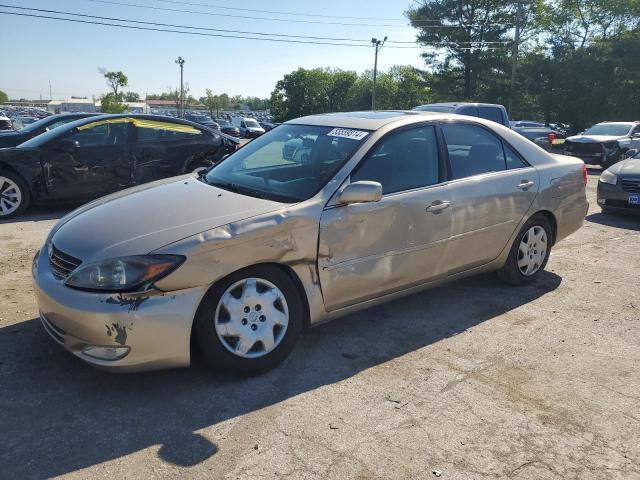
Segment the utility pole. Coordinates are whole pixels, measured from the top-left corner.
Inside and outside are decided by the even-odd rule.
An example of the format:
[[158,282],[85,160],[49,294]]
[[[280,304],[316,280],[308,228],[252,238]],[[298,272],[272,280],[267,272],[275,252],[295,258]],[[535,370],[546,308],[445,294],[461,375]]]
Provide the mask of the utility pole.
[[51,83],[49,79],[49,86],[50,100],[52,100],[52,92]]
[[374,69],[373,80],[372,103],[372,110],[375,111],[376,109],[376,92],[377,76],[377,72],[378,54],[380,50],[386,41],[388,36],[385,36],[383,40],[379,40],[375,38],[372,38],[371,42],[374,47],[375,51]]
[[521,21],[523,14],[523,0],[517,0],[517,6],[515,24],[514,40],[512,50],[512,64],[510,85],[508,101],[508,113],[510,118],[513,118],[513,98],[515,87],[517,69],[518,55],[521,33]]
[[179,119],[184,117],[184,97],[183,74],[183,66],[185,61],[180,55],[174,62],[180,66],[180,96],[178,114]]

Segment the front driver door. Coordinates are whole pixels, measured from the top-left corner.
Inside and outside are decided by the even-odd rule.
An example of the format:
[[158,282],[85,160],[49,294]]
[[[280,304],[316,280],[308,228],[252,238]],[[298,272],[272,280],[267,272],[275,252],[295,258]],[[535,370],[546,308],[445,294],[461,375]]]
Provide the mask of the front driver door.
[[76,148],[60,148],[59,139],[46,148],[43,157],[43,165],[50,197],[62,200],[85,200],[94,198],[126,188],[131,185],[131,170],[129,141],[131,125],[127,123],[107,123],[103,121],[83,125],[63,138],[68,146],[72,142],[76,142]]
[[379,142],[351,174],[350,182],[365,180],[380,182],[383,187],[383,197],[379,202],[327,207],[323,213],[320,225],[318,266],[325,307],[330,311],[433,280],[446,274],[447,269],[443,261],[450,232],[449,192],[441,162],[435,128],[430,125],[399,130],[388,135]]

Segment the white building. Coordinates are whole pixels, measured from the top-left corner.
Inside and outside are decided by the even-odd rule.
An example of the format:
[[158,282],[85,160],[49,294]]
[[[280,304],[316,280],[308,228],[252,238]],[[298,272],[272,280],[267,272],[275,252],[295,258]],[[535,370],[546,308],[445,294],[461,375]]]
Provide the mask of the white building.
[[70,98],[72,99],[58,100],[52,100],[47,103],[47,111],[54,113],[78,112],[89,113],[96,112],[96,107],[93,99],[86,99]]

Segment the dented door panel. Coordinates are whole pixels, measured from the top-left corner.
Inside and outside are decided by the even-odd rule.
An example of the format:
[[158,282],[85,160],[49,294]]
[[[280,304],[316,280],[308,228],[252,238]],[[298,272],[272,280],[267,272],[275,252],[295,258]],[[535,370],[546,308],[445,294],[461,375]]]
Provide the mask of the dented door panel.
[[426,210],[434,203],[449,200],[448,185],[438,185],[433,187],[385,196],[380,202],[331,208],[324,211],[321,219],[318,261],[322,290],[327,310],[331,310],[374,298],[384,294],[427,282],[446,274],[445,254],[450,233],[450,214],[448,208],[435,213]]

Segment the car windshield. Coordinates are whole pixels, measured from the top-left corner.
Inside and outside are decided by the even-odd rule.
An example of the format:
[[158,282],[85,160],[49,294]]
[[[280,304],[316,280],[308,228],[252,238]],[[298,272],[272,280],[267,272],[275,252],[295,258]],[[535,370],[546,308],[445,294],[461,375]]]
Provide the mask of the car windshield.
[[247,195],[282,202],[293,203],[305,200],[316,194],[335,174],[342,165],[348,160],[369,133],[364,131],[317,126],[293,125],[283,125],[252,141],[210,170],[203,179],[206,183]]
[[613,124],[603,123],[595,125],[588,129],[583,133],[586,135],[595,135],[618,136],[623,136],[628,134],[633,124]]
[[260,126],[257,121],[253,120],[245,120],[245,123],[247,127],[256,128],[260,128]]

